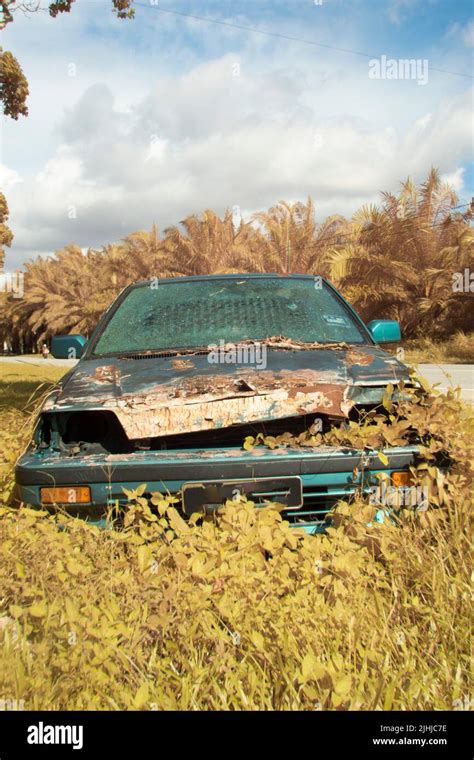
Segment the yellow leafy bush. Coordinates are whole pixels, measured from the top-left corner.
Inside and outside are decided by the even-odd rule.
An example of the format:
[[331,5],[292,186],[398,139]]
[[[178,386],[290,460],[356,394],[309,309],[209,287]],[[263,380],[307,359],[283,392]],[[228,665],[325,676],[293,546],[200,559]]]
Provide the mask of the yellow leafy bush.
[[[144,498],[145,487],[129,494],[130,504],[121,523],[103,531],[78,519],[27,509],[0,508],[0,698],[24,701],[25,709],[245,709],[403,709],[456,709],[469,703],[470,560],[469,526],[473,467],[472,416],[454,395],[407,402],[394,417],[393,425],[408,418],[422,433],[425,459],[414,476],[430,484],[431,506],[425,511],[404,510],[395,518],[376,523],[373,508],[362,495],[338,505],[327,535],[312,537],[291,528],[275,507],[255,509],[251,501],[229,501],[216,518],[182,520],[173,498]],[[440,448],[449,449],[454,466],[443,476],[432,459]],[[387,423],[371,420],[371,434],[383,446]],[[364,424],[336,435],[356,438],[369,436]],[[3,443],[3,456],[10,461],[11,445]],[[8,429],[15,432],[15,420],[9,418]]]

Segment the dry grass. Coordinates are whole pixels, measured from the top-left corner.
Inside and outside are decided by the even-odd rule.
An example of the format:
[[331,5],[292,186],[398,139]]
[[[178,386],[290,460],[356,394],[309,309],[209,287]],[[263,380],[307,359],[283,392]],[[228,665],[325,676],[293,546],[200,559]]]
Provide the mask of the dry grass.
[[43,365],[23,362],[0,362],[0,409],[12,408],[25,411],[30,411],[40,397],[54,386],[57,381],[68,371],[67,367],[54,365],[45,360]]
[[[425,464],[416,477],[430,484],[431,506],[427,512],[402,511],[396,525],[389,517],[382,524],[373,521],[374,509],[359,497],[353,505],[341,503],[328,536],[308,537],[291,530],[275,509],[255,510],[250,502],[229,503],[217,522],[185,523],[169,500],[154,498],[153,511],[140,492],[134,493],[122,530],[101,531],[80,521],[30,510],[0,508],[0,634],[3,644],[0,656],[0,697],[25,701],[25,709],[388,709],[457,709],[469,706],[470,566],[469,526],[473,467],[473,422],[467,409],[452,395],[413,405],[413,420],[426,435]],[[18,427],[25,424],[25,413],[12,409],[0,435],[4,451],[18,451]],[[432,455],[447,444],[457,464],[445,479],[432,464]]]
[[447,363],[467,363],[474,364],[474,333],[469,334],[459,331],[447,340],[443,341],[434,341],[429,338],[419,339],[405,342],[403,347],[405,351],[403,361],[411,365],[423,363],[434,363],[438,364]]

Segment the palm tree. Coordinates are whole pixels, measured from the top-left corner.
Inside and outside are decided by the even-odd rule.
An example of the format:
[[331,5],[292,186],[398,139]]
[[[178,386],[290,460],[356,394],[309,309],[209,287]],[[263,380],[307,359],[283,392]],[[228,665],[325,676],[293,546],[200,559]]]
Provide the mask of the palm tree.
[[222,220],[213,210],[205,210],[201,216],[193,215],[187,217],[180,223],[183,229],[172,227],[165,231],[164,247],[167,255],[170,269],[177,275],[189,275],[219,273],[227,273],[239,270],[246,254],[255,248],[253,241],[256,235],[251,225],[241,222],[237,227],[234,223],[232,212],[227,209]]
[[157,230],[154,226],[150,232],[140,231],[132,233],[119,243],[96,250],[90,249],[85,253],[76,245],[70,245],[55,253],[54,257],[40,258],[28,263],[25,268],[25,297],[20,301],[8,298],[5,309],[5,316],[0,326],[4,335],[10,329],[22,343],[28,340],[34,343],[48,338],[57,333],[80,332],[89,335],[100,316],[122,288],[129,284],[155,275],[162,276],[167,273],[167,264],[162,242],[158,238]]
[[248,271],[291,273],[328,274],[366,319],[383,316],[399,319],[405,336],[421,333],[433,336],[473,325],[472,293],[453,290],[453,275],[474,269],[474,233],[470,225],[472,210],[460,214],[457,198],[451,187],[441,182],[438,172],[433,169],[420,189],[410,179],[402,184],[399,196],[383,192],[381,206],[364,206],[348,221],[339,216],[328,217],[322,224],[316,223],[312,198],[305,203],[280,202],[267,211],[255,214],[250,222],[236,222],[228,209],[222,218],[212,210],[186,217],[179,226],[168,228],[161,240],[155,226],[149,231],[137,230],[118,243],[84,251],[73,243],[50,257],[29,261],[25,268],[25,292],[22,300],[0,293],[0,340],[6,340],[17,349],[28,347],[59,332],[91,332],[101,314],[123,287],[135,281],[156,277]]
[[438,172],[432,168],[425,183],[418,189],[409,178],[403,185],[399,196],[384,192],[382,206],[365,206],[353,216],[351,232],[344,247],[337,251],[329,250],[326,256],[331,277],[367,320],[380,315],[398,319],[406,336],[445,328],[446,315],[451,309],[459,310],[459,300],[452,288],[453,273],[472,262],[473,248],[472,232],[468,223],[471,214],[456,213],[458,200],[452,188],[441,182]]
[[77,245],[70,245],[57,252],[54,257],[40,258],[26,264],[25,270],[25,294],[23,299],[16,301],[9,299],[9,312],[14,328],[22,338],[31,332],[37,341],[45,339],[56,333],[75,331],[88,334],[107,304],[102,297],[95,265],[96,252],[90,250],[85,253]]
[[323,273],[324,263],[323,255],[330,244],[337,246],[338,237],[347,229],[347,221],[337,215],[329,217],[319,226],[315,220],[313,199],[308,197],[306,204],[299,202],[292,204],[282,201],[267,211],[254,214],[253,221],[260,227],[262,248],[258,263],[261,271],[273,271],[283,274],[298,272],[319,274]]
[[160,239],[155,224],[150,231],[140,230],[131,233],[124,239],[118,243],[105,246],[97,252],[98,258],[97,264],[100,270],[106,289],[116,293],[129,284],[155,276],[164,276],[168,270],[168,263],[163,241]]

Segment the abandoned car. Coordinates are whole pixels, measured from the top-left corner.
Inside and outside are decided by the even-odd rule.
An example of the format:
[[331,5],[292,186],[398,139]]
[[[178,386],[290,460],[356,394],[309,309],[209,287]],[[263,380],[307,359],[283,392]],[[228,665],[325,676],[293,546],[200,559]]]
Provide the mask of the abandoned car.
[[[15,466],[19,499],[27,504],[47,507],[62,506],[91,519],[106,511],[107,506],[128,501],[124,491],[146,483],[146,494],[157,492],[179,494],[184,515],[214,509],[236,494],[245,494],[259,506],[273,500],[284,506],[284,518],[311,533],[324,530],[328,512],[338,499],[351,495],[361,484],[360,477],[408,472],[418,453],[415,445],[387,448],[381,458],[377,452],[325,446],[303,447],[258,445],[262,435],[298,434],[315,425],[320,430],[346,422],[357,410],[374,408],[381,403],[387,384],[410,379],[407,367],[377,345],[401,339],[398,322],[374,319],[367,327],[336,289],[322,278],[305,275],[235,274],[171,278],[140,282],[127,287],[103,315],[89,340],[73,334],[52,339],[52,353],[56,358],[80,358],[47,399],[38,418],[31,444]],[[254,447],[242,446],[249,435],[258,441]]]

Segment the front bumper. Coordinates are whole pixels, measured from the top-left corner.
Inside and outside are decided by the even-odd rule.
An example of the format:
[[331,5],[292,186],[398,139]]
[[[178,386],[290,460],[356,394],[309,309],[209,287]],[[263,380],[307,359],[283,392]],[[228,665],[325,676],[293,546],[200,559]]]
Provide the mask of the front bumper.
[[15,469],[18,497],[22,502],[41,507],[40,488],[46,486],[71,486],[88,485],[91,490],[91,502],[76,508],[81,516],[91,517],[112,504],[128,502],[123,489],[132,490],[145,483],[146,493],[159,492],[176,494],[187,482],[226,481],[292,476],[299,476],[302,482],[303,504],[300,508],[284,510],[284,517],[297,527],[302,527],[311,532],[324,531],[326,514],[339,499],[349,497],[361,488],[365,490],[378,482],[376,475],[381,472],[389,475],[394,471],[404,471],[416,463],[418,451],[416,446],[384,448],[388,463],[383,465],[376,451],[365,451],[327,447],[306,450],[281,448],[272,450],[265,447],[256,447],[251,452],[235,447],[202,450],[186,449],[111,455],[79,455],[72,457],[48,450],[29,449],[19,460]]

